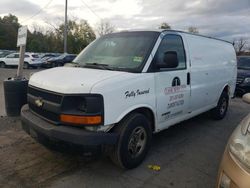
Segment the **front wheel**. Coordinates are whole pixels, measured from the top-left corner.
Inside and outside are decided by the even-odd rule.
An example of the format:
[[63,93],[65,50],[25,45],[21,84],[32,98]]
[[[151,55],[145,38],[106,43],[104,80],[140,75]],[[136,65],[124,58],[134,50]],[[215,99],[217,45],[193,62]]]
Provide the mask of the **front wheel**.
[[119,138],[118,142],[115,147],[110,156],[111,156],[112,161],[119,166],[126,169],[131,169],[136,167],[141,164],[144,159],[146,156],[150,147],[152,136],[152,132],[149,120],[142,114],[138,113],[134,113],[126,117],[121,123],[120,122],[116,128],[115,126],[114,132],[117,132],[119,134]]
[[227,112],[228,107],[229,103],[229,97],[227,92],[223,92],[221,95],[217,105],[214,109],[211,110],[213,119],[218,120],[220,120],[224,118]]

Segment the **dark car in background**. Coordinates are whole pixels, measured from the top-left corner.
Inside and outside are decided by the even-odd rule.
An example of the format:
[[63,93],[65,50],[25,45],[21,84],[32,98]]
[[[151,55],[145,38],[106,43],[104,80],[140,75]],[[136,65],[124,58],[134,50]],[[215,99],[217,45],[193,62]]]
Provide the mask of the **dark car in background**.
[[76,55],[74,54],[65,54],[61,55],[57,57],[53,57],[49,59],[45,62],[44,62],[42,66],[47,68],[54,67],[63,66],[64,64],[72,62],[75,59]]
[[246,93],[250,92],[250,56],[239,56],[238,59],[238,70],[237,75],[236,90],[236,94],[238,95],[242,95]]
[[41,57],[41,59],[43,59],[47,58],[48,60],[48,58],[57,57],[61,55],[62,54],[54,53],[45,53],[47,54],[43,54]]

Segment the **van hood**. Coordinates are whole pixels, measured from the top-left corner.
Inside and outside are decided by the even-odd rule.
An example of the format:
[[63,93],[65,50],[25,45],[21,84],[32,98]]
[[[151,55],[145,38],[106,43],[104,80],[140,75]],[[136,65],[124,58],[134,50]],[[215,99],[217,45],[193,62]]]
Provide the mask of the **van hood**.
[[112,78],[126,74],[125,72],[93,69],[83,68],[67,67],[60,67],[58,68],[54,68],[39,72],[33,74],[29,81],[29,85],[39,88],[59,93],[69,94],[84,93],[91,93],[91,90],[94,85],[104,80]]

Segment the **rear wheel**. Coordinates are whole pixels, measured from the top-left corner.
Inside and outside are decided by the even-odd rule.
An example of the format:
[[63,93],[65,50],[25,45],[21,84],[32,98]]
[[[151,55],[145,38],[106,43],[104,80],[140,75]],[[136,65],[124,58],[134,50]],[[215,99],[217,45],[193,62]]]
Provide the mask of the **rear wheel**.
[[0,62],[0,68],[5,68],[6,66],[4,62]]
[[224,118],[227,112],[229,102],[229,98],[228,93],[224,91],[221,95],[217,105],[216,108],[215,107],[212,111],[211,110],[212,114],[213,119],[219,120]]
[[152,132],[149,120],[142,114],[138,113],[133,113],[127,117],[120,123],[115,128],[114,132],[116,132],[119,134],[119,138],[118,142],[113,150],[110,155],[111,158],[114,163],[123,168],[130,169],[134,168],[141,164],[144,159],[146,156],[150,147],[152,135]]

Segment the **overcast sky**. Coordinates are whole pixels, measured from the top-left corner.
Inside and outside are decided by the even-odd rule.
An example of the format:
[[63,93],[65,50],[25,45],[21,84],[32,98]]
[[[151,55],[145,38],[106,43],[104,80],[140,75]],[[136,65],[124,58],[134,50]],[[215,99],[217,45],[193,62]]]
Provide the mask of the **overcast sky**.
[[[190,26],[194,26],[198,28],[201,34],[207,35],[228,40],[241,37],[250,38],[250,0],[94,0],[68,0],[68,14],[69,18],[80,19],[85,19],[89,22],[91,26],[95,27],[98,22],[102,19],[107,20],[119,30],[128,29],[135,29],[148,28],[153,29],[159,27],[161,22],[166,22],[170,24],[173,29],[186,30]],[[49,24],[55,25],[63,22],[64,16],[64,0],[1,0],[0,5],[0,17],[11,13],[15,15],[19,18],[19,22],[23,25],[28,25],[31,29],[33,25],[41,25],[44,27],[51,27]]]

